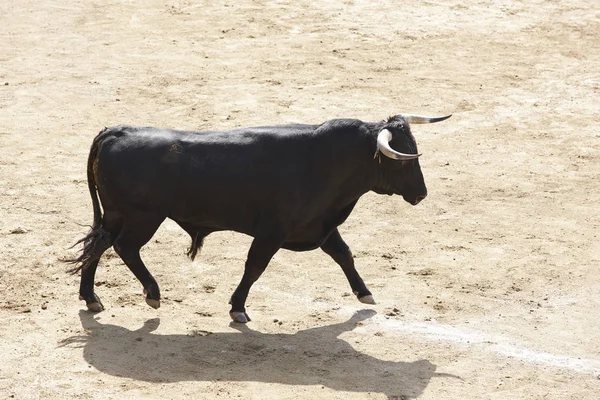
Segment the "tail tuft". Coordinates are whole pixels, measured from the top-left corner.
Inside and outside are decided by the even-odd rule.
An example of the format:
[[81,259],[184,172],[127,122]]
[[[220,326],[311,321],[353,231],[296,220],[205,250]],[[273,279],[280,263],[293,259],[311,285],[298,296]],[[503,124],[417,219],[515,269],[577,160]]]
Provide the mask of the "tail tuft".
[[93,229],[83,238],[75,244],[83,243],[83,249],[81,255],[76,258],[63,260],[66,262],[72,264],[76,264],[77,266],[67,270],[68,273],[75,274],[89,267],[94,262],[98,261],[104,252],[105,251],[112,246],[112,242],[111,235],[101,227]]

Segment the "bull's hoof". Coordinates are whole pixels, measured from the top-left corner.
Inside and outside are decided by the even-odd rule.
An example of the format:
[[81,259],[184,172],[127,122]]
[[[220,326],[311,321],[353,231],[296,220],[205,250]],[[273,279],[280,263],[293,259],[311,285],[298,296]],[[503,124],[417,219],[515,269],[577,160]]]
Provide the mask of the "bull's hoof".
[[[148,296],[149,292],[148,290],[144,288],[143,293],[146,297],[145,300],[148,305],[155,309],[158,309],[160,306],[160,299],[153,299],[149,297]],[[157,296],[155,296],[160,298],[160,295]],[[156,290],[156,291],[158,295],[158,290]]]
[[160,300],[158,300],[154,299],[146,298],[146,303],[150,306],[155,309],[158,309],[160,306]]
[[92,312],[100,312],[104,310],[104,306],[101,303],[97,302],[91,302],[93,303],[88,303],[87,306],[88,310]]
[[246,323],[250,321],[252,321],[251,320],[248,315],[244,312],[230,312],[230,316],[234,322],[242,323]]
[[368,296],[359,297],[358,300],[362,303],[366,304],[375,305],[376,303],[372,295],[366,295]]
[[98,296],[94,295],[94,301],[90,301],[86,300],[83,296],[79,296],[79,300],[84,300],[86,301],[86,305],[89,311],[92,312],[100,312],[104,310],[105,309]]

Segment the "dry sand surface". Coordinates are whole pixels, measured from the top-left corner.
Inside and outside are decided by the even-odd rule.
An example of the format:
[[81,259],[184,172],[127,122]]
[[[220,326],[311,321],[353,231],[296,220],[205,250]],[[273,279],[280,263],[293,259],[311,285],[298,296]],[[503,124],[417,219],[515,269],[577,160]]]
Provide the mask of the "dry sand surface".
[[[597,1],[320,1],[125,1],[26,0],[0,3],[0,399],[186,399],[239,398],[262,399],[600,399],[600,193],[598,180],[600,171],[600,8]],[[230,324],[227,301],[241,276],[250,238],[231,232],[210,235],[195,263],[184,257],[189,237],[173,223],[167,221],[141,253],[163,290],[163,305],[158,311],[146,306],[138,282],[111,249],[102,260],[97,276],[97,291],[108,309],[98,314],[89,313],[78,299],[78,277],[69,275],[59,259],[77,254],[68,248],[86,232],[93,218],[85,171],[90,142],[101,128],[122,123],[189,129],[225,128],[289,122],[320,123],[330,118],[350,117],[373,121],[401,112],[455,115],[441,124],[412,127],[423,155],[421,164],[430,195],[415,208],[396,196],[365,195],[340,231],[354,251],[357,267],[379,303],[368,307],[355,300],[340,268],[321,251],[298,253],[280,251],[249,295],[248,310],[253,319],[248,325]]]

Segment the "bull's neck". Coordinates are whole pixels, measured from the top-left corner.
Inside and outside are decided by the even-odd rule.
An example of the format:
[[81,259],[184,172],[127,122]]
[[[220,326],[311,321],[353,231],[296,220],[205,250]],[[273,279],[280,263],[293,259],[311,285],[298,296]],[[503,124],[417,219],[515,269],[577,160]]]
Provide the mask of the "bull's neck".
[[395,192],[390,184],[391,181],[389,174],[390,169],[388,164],[395,161],[388,160],[385,156],[378,152],[373,162],[374,165],[373,170],[373,184],[371,189],[377,193],[382,194],[392,194]]

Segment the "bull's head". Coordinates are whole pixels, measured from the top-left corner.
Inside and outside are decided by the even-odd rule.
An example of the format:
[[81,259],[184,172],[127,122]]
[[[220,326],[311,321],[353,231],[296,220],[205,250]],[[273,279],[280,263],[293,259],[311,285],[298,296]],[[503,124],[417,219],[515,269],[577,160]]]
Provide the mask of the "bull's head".
[[[377,152],[374,157],[382,154],[387,158],[381,162],[380,179],[376,192],[387,194],[398,194],[403,196],[404,200],[413,205],[417,204],[427,196],[427,190],[418,160],[419,156],[414,138],[410,130],[409,124],[422,124],[443,121],[452,115],[440,117],[428,117],[405,114],[400,114],[388,119],[378,134],[377,139]],[[393,149],[392,145],[397,148],[407,152],[400,152]]]

